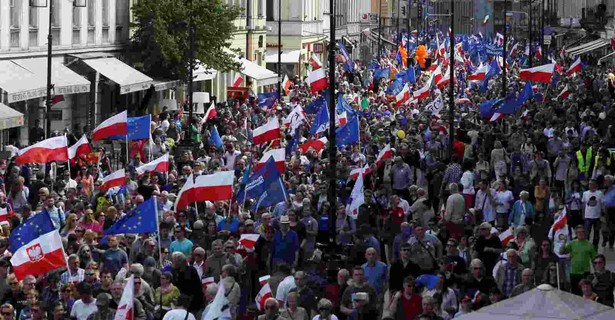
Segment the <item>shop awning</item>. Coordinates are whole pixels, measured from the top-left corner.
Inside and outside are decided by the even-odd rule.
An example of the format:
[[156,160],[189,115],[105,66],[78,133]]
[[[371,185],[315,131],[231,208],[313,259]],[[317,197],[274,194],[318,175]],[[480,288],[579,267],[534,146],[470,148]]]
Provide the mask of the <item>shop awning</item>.
[[256,80],[258,86],[270,85],[278,82],[278,75],[275,73],[255,63],[244,58],[240,58],[239,61],[241,64],[241,73],[250,77]]
[[[290,63],[295,64],[299,63],[301,54],[301,50],[294,50],[286,52],[283,51],[281,55],[281,60],[280,58],[281,63]],[[277,63],[278,61],[278,54],[277,50],[272,50],[270,54],[267,54],[265,59],[266,63]]]
[[610,41],[606,39],[598,39],[572,48],[566,49],[566,53],[569,57],[573,57],[579,55],[588,53],[595,50],[601,49],[605,47],[610,45]]
[[196,82],[200,81],[213,80],[217,75],[217,71],[214,69],[208,68],[204,65],[200,63],[199,64],[197,60],[197,67],[193,72],[194,77],[196,77],[192,80]]
[[120,86],[120,94],[125,94],[138,91],[146,90],[153,84],[153,79],[115,58],[100,58],[96,59],[85,59],[83,62],[107,78]]
[[180,84],[180,80],[154,80],[153,84],[155,92],[156,91],[162,91],[172,89],[176,87]]
[[1,103],[0,104],[0,130],[23,126],[24,122],[24,115],[21,113]]
[[[7,102],[10,103],[44,97],[46,96],[47,80],[47,60],[43,58],[25,59],[0,61],[0,88],[7,93]],[[52,62],[52,83],[54,86],[53,95],[63,95],[90,92],[90,82],[86,79],[69,69],[59,62]]]

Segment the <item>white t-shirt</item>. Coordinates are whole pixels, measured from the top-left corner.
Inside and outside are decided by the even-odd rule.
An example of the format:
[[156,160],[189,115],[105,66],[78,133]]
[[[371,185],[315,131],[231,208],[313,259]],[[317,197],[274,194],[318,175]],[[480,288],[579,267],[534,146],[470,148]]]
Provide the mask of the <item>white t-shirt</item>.
[[283,280],[278,286],[275,299],[283,302],[283,305],[286,305],[288,295],[292,289],[296,288],[294,277],[293,275],[290,275],[283,279]]
[[92,314],[98,311],[96,303],[96,299],[92,299],[92,300],[89,304],[85,304],[80,298],[79,300],[75,301],[71,310],[70,316],[75,318],[78,320],[86,320]]
[[223,157],[225,161],[227,169],[231,171],[234,170],[235,163],[237,156],[238,156],[242,153],[241,152],[237,150],[233,150],[233,152],[230,152],[226,151]]
[[[331,320],[338,320],[337,316],[333,314],[331,314],[330,319]],[[320,315],[316,315],[312,320],[320,320]]]
[[[179,309],[175,309],[167,312],[163,318],[163,320],[182,320],[186,319],[186,315],[187,311],[185,310]],[[196,320],[195,316],[191,313],[190,312],[186,320]]]
[[514,196],[510,190],[507,190],[503,192],[498,191],[497,193],[496,191],[496,198],[495,196],[496,203],[501,203],[501,206],[500,204],[496,205],[496,212],[499,213],[507,213],[510,209],[511,205],[511,201],[514,200]]
[[604,201],[604,194],[598,190],[594,191],[588,190],[583,193],[582,201],[584,205],[585,209],[584,218],[596,219],[600,218]]

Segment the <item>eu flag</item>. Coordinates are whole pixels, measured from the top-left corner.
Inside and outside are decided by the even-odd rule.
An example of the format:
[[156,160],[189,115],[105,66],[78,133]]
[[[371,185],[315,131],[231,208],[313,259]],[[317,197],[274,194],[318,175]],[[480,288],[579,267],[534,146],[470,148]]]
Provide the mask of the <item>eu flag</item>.
[[524,87],[524,89],[519,96],[517,102],[518,106],[522,106],[524,102],[534,98],[534,94],[532,86],[532,83],[529,81],[527,81]]
[[[127,122],[128,140],[138,140],[149,139],[150,137],[151,115],[144,115],[146,116],[134,117],[128,117]],[[127,138],[124,136],[113,136],[108,139],[115,140],[124,140]]]
[[19,248],[27,244],[40,236],[56,230],[49,215],[45,210],[39,213],[32,216],[12,231],[9,237],[9,249],[11,253],[15,253]]
[[310,128],[310,135],[314,135],[327,130],[329,123],[330,119],[328,110],[328,106],[326,102],[322,105],[322,106]]
[[309,104],[304,108],[304,112],[308,114],[314,114],[318,113],[323,104],[328,100],[329,94],[328,96],[328,91],[324,91],[321,96],[315,99]]
[[411,83],[414,84],[416,83],[416,78],[414,66],[410,66],[407,71],[406,74],[406,81]]
[[265,165],[260,168],[252,174],[245,185],[245,190],[240,190],[237,195],[237,202],[243,202],[246,197],[255,201],[252,207],[253,211],[257,211],[259,207],[269,207],[281,202],[286,201],[287,197],[287,192],[283,182],[279,171],[276,166],[274,159],[271,157],[266,161]]
[[108,235],[128,233],[130,234],[147,233],[152,233],[157,231],[157,205],[155,197],[152,197],[136,207],[136,208],[122,217],[107,230],[105,231],[104,235]]
[[275,103],[279,98],[279,96],[277,92],[268,92],[266,93],[259,93],[258,96],[258,103],[259,107],[263,108],[268,109],[272,108],[275,104]]
[[336,145],[338,148],[355,143],[359,142],[359,116],[355,115],[350,118],[348,122],[344,125],[336,130]]
[[373,76],[374,79],[385,78],[389,78],[390,76],[390,68],[388,67],[386,68],[380,68],[375,70]]
[[219,134],[216,126],[215,126],[211,129],[210,140],[209,142],[213,145],[219,148],[223,147],[224,145],[222,140]]

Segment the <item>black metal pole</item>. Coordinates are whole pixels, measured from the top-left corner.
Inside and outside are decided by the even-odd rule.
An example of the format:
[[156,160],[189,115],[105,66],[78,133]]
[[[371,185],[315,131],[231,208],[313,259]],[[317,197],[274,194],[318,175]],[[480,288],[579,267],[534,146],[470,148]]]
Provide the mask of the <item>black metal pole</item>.
[[528,27],[528,40],[530,45],[529,48],[529,67],[532,68],[533,66],[533,43],[532,34],[533,26],[532,15],[533,17],[532,10],[532,1],[530,0],[528,3],[529,29]]
[[381,44],[382,24],[382,16],[381,18],[382,12],[382,0],[379,0],[379,5],[378,24],[378,51],[376,55],[378,63],[380,62],[381,50]]
[[47,78],[46,105],[46,136],[48,139],[51,135],[51,111],[52,101],[51,92],[53,87],[51,73],[52,75],[52,43],[53,39],[52,32],[53,5],[53,0],[51,0],[49,4],[49,22],[48,26],[47,63]]
[[397,16],[396,27],[396,38],[399,43],[400,41],[399,35],[400,21],[399,22],[400,15],[400,4],[401,0],[397,0],[397,11],[396,18]]
[[411,28],[410,21],[410,15],[411,17],[410,10],[410,5],[409,4],[406,11],[407,33],[407,40],[406,44],[407,58],[407,68],[409,69],[412,59],[410,53],[410,41],[411,33],[410,26]]
[[189,113],[188,122],[185,139],[187,143],[192,143],[191,135],[190,133],[193,120],[193,105],[194,107],[193,98],[194,89],[193,86],[194,75],[193,73],[194,69],[195,51],[195,32],[193,14],[193,0],[190,0],[190,5],[191,11],[189,25],[190,47],[189,70],[188,88],[189,102]]
[[449,150],[449,154],[452,158],[453,154],[453,147],[455,136],[455,130],[454,126],[455,120],[455,105],[454,101],[455,77],[455,36],[454,38],[455,30],[455,5],[454,0],[450,0],[451,11],[450,22],[451,33],[450,36],[450,45],[449,64],[450,72],[449,95]]
[[502,87],[501,94],[504,99],[506,97],[507,85],[507,72],[506,68],[507,52],[506,48],[507,40],[507,10],[508,0],[504,0],[504,28],[503,35],[504,39],[503,40],[504,44],[503,57],[503,62],[502,83]]
[[544,45],[544,23],[545,19],[544,10],[544,0],[540,0],[541,9],[540,10],[540,24],[541,28],[540,37],[540,44],[542,51],[542,59],[541,64],[545,64],[547,54],[547,50]]
[[282,24],[281,13],[281,8],[282,8],[281,4],[282,0],[278,0],[278,61],[277,68],[278,78],[277,89],[280,100],[281,98],[281,91],[282,93],[281,86],[281,80],[282,82],[281,75],[281,56],[282,52],[281,31]]
[[335,11],[334,0],[329,0],[330,6],[330,30],[329,53],[329,98],[328,105],[330,118],[329,123],[329,157],[328,168],[329,174],[328,197],[328,201],[330,205],[329,210],[329,219],[330,229],[332,233],[331,244],[335,244],[336,238],[336,211],[337,205],[336,188],[337,184],[336,171],[336,155],[337,151],[336,144],[335,119],[336,109],[335,104],[336,100],[335,85],[335,27]]

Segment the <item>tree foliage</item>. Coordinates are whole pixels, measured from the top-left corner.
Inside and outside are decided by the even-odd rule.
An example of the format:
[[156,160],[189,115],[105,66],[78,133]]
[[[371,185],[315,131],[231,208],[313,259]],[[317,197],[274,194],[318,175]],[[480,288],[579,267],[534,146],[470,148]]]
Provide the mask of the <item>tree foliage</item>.
[[190,18],[195,31],[195,47],[194,58],[209,68],[224,72],[232,70],[238,70],[240,66],[235,59],[239,51],[230,50],[232,36],[236,29],[234,22],[243,9],[237,6],[228,6],[220,0],[142,0],[135,3],[132,8],[134,16],[134,34],[131,40],[130,50],[134,57],[142,63],[144,72],[153,77],[187,80],[189,73],[191,47],[190,46]]

